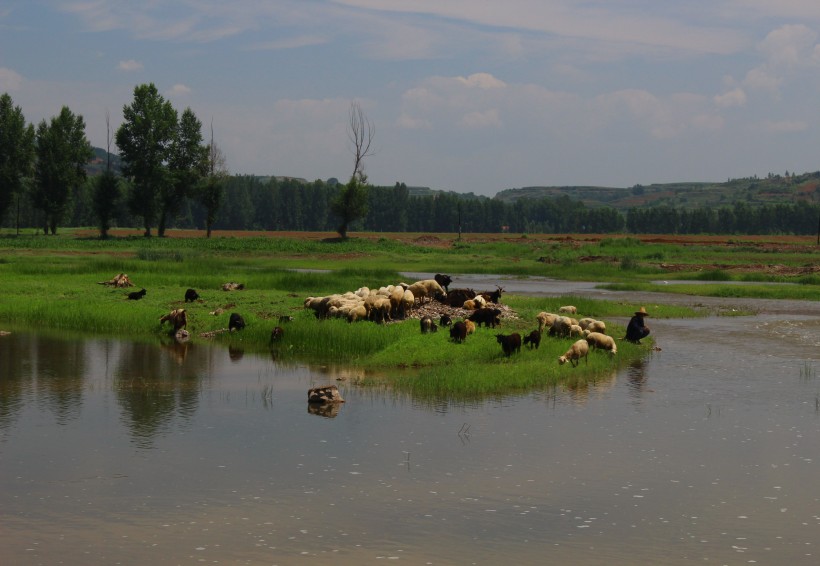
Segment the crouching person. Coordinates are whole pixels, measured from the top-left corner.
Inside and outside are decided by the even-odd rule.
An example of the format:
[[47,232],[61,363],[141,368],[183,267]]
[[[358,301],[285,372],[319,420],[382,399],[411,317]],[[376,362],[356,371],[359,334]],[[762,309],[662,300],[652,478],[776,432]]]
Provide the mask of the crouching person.
[[649,316],[644,307],[641,307],[630,320],[627,326],[625,340],[634,343],[639,344],[641,340],[650,334],[650,329],[645,323],[645,318]]

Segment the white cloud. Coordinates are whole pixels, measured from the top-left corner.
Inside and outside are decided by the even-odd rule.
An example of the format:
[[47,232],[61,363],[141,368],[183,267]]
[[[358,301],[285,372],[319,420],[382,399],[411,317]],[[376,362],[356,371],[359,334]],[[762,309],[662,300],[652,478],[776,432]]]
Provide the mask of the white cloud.
[[170,96],[186,96],[191,93],[191,89],[187,86],[179,83],[172,86],[170,90],[166,93]]
[[142,63],[132,59],[128,60],[124,60],[119,62],[116,69],[123,71],[130,72],[142,70],[145,67]]
[[0,91],[15,91],[19,89],[23,82],[23,77],[18,73],[12,69],[0,67]]
[[742,88],[736,88],[714,97],[715,104],[719,107],[725,108],[737,106],[742,106],[746,104],[747,96]]
[[803,121],[792,121],[784,120],[782,121],[764,121],[761,126],[764,131],[772,133],[788,133],[801,132],[808,129],[808,124]]
[[777,76],[765,67],[758,67],[748,71],[743,81],[743,85],[751,89],[768,91],[774,94],[778,94],[780,87],[784,80]]
[[498,111],[497,109],[487,109],[489,110],[471,112],[464,115],[461,119],[461,125],[467,128],[474,129],[502,126]]
[[776,68],[794,68],[810,62],[816,45],[817,33],[804,25],[784,25],[770,32],[760,44],[759,48],[766,58],[767,63]]
[[506,86],[504,82],[487,73],[476,73],[466,77],[456,77],[456,80],[468,87],[473,88],[487,89],[502,88]]
[[283,38],[270,41],[256,43],[251,45],[245,49],[249,51],[273,51],[287,49],[294,49],[325,44],[330,40],[326,37],[317,35],[303,35],[299,36]]

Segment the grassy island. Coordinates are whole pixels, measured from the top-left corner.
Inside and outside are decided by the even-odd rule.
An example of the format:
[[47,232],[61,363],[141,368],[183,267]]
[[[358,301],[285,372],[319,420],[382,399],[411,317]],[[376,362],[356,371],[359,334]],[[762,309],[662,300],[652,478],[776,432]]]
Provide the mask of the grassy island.
[[[270,352],[282,361],[345,366],[361,383],[378,382],[430,397],[496,395],[611,376],[618,368],[650,355],[652,343],[635,345],[619,340],[617,357],[594,351],[577,369],[556,362],[575,339],[544,338],[539,348],[504,357],[495,335],[516,332],[525,335],[536,327],[535,316],[540,311],[556,312],[560,304],[576,304],[579,318],[587,316],[607,321],[609,333],[619,339],[624,330],[612,320],[625,320],[638,305],[574,297],[538,298],[505,294],[502,300],[513,312],[498,329],[479,328],[463,345],[449,341],[447,330],[421,335],[417,319],[381,325],[370,322],[349,323],[340,319],[318,320],[302,306],[305,298],[397,283],[404,279],[398,272],[448,272],[457,280],[457,273],[491,273],[526,276],[534,275],[602,281],[627,288],[653,289],[652,280],[697,276],[703,270],[665,272],[662,263],[697,265],[707,251],[675,244],[646,243],[634,238],[601,238],[596,241],[550,239],[546,236],[472,235],[459,241],[452,236],[378,235],[339,241],[326,234],[324,238],[289,236],[190,238],[148,238],[125,236],[102,241],[78,231],[54,237],[0,235],[0,327],[48,328],[150,341],[170,339],[158,319],[175,308],[186,308],[191,342],[213,341],[249,351]],[[779,265],[817,264],[817,250],[808,244],[795,248],[791,263],[778,256]],[[650,305],[654,317],[696,316],[704,313],[667,305]],[[817,297],[817,274],[797,274],[801,298]],[[244,332],[224,333],[230,312],[240,312],[248,324]],[[125,272],[136,286],[123,290],[99,284]],[[282,340],[270,345],[270,332],[283,316],[292,317]],[[127,300],[126,293],[144,288],[148,291],[142,300]],[[187,288],[199,291],[199,301],[184,303]],[[242,282],[242,291],[222,291],[223,283]],[[749,246],[739,252],[741,265],[748,265]],[[732,250],[727,249],[719,259],[731,266]],[[773,286],[743,287],[772,294]],[[680,292],[699,291],[703,286],[691,286]],[[779,291],[785,299],[793,291]]]

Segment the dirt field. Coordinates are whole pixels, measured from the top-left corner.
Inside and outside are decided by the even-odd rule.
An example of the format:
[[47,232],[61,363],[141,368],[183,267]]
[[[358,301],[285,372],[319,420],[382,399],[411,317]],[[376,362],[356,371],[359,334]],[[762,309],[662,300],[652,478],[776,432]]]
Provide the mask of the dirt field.
[[[577,246],[586,243],[594,243],[606,238],[630,237],[648,243],[691,245],[739,246],[758,246],[764,249],[797,246],[810,246],[816,244],[816,236],[762,235],[668,235],[646,234],[624,236],[609,234],[544,234],[471,233],[462,235],[462,241],[480,243],[484,242],[519,241],[554,242]],[[350,232],[349,237],[376,240],[384,238],[434,247],[449,247],[459,238],[455,233],[394,233]],[[310,240],[335,240],[339,236],[334,232],[268,231],[234,231],[216,230],[211,233],[213,238],[231,237],[236,238],[250,237],[287,238]],[[165,232],[168,238],[205,238],[205,230],[182,230],[172,229]],[[110,235],[118,237],[143,235],[142,229],[122,229],[116,228],[109,231]],[[76,230],[76,235],[82,237],[93,237],[99,233],[94,230]]]

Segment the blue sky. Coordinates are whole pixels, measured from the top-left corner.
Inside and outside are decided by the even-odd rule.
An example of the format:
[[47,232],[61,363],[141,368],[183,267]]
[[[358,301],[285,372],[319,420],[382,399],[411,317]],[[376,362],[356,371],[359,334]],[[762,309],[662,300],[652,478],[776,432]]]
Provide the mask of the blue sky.
[[106,112],[113,130],[121,124],[123,106],[131,103],[135,85],[152,82],[180,112],[189,106],[206,125],[211,123],[231,173],[348,179],[354,166],[348,136],[348,110],[355,99],[375,127],[374,152],[364,165],[373,184],[397,183],[492,196],[502,189],[536,185],[589,185],[622,186],[678,181],[723,181],[731,177],[820,170],[820,3],[815,0],[308,0],[73,0],[8,0],[0,4],[0,84],[33,124],[58,114],[63,104],[86,119],[91,144],[106,147]]

